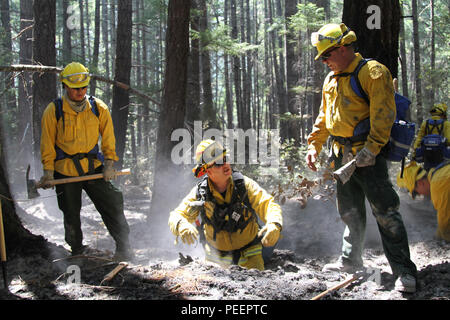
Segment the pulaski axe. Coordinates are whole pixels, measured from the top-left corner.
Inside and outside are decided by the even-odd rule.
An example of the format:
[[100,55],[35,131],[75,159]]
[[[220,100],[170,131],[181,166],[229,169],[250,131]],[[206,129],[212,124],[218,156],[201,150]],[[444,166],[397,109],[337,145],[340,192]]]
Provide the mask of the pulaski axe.
[[349,162],[337,170],[333,172],[333,177],[337,180],[344,184],[349,180],[356,168],[356,159],[354,159]]
[[[86,181],[91,180],[100,179],[104,177],[102,173],[97,174],[89,175],[66,178],[51,180],[46,182],[52,186],[68,183]],[[28,199],[32,199],[41,196],[36,189],[44,187],[40,183],[35,181],[36,180],[29,179],[30,166],[28,166],[26,176],[27,187]],[[127,175],[131,174],[130,169],[124,169],[120,171],[116,171],[116,175],[120,176],[121,175]]]

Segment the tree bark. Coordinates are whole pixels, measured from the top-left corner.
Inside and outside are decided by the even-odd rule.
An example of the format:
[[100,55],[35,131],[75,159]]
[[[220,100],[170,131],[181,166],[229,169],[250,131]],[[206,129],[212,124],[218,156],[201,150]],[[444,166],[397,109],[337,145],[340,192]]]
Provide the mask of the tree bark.
[[[393,77],[396,78],[398,71],[398,41],[400,26],[400,5],[398,0],[358,0],[360,1],[345,0],[342,21],[357,34],[357,43],[359,50],[363,57],[375,59],[386,66],[390,71]],[[380,18],[381,24],[379,28],[375,26],[372,30],[368,28],[371,17]],[[382,10],[378,13],[367,13],[367,9],[372,5],[375,5]]]
[[[295,40],[296,38],[290,30],[289,32],[288,25],[289,20],[297,11],[297,0],[285,0],[285,27],[287,31],[285,34],[286,67],[286,76],[287,98],[288,111],[293,115],[299,115],[299,109],[297,95],[293,88],[298,87],[299,76],[296,65],[297,65],[297,56],[295,52]],[[297,120],[294,121],[290,121],[288,127],[287,137],[293,138],[299,143],[300,133],[298,122]]]
[[[94,40],[93,57],[90,71],[98,74],[99,49],[100,39],[100,0],[95,0],[95,13]],[[90,94],[95,96],[96,92],[96,87],[97,87],[95,78],[90,81]]]
[[[211,64],[210,53],[206,50],[206,46],[205,37],[200,37],[200,59],[201,63],[200,66],[201,74],[202,96],[202,119],[207,122],[207,128],[218,128],[218,123],[216,113],[213,102],[212,86],[211,75]],[[198,0],[198,8],[201,12],[199,23],[200,32],[205,33],[208,28],[208,15],[206,3],[206,0]]]
[[[34,64],[39,64],[47,66],[56,66],[55,30],[56,28],[56,1],[48,0],[33,1],[34,20],[33,37],[33,60]],[[52,73],[33,73],[33,133],[34,145],[35,169],[36,173],[41,171],[40,154],[41,120],[42,115],[45,108],[48,104],[57,97],[56,82],[56,75]]]
[[[184,171],[181,165],[172,162],[171,155],[172,149],[178,142],[171,141],[171,134],[176,129],[184,127],[186,104],[187,70],[189,51],[189,26],[190,0],[169,0],[168,9],[168,19],[166,35],[166,49],[165,53],[166,59],[163,94],[157,138],[156,149],[152,199],[150,216],[148,221],[155,225],[161,224],[167,226],[167,215],[170,210],[168,204],[176,204],[185,194],[181,177]],[[164,233],[159,226],[156,231]]]
[[[23,168],[32,161],[32,150],[28,147],[32,145],[32,76],[28,73],[22,73],[19,77],[18,104],[18,122],[19,144],[22,148],[19,152],[19,158],[21,159]],[[33,33],[32,29],[33,21],[33,9],[32,0],[20,0],[20,17],[21,21],[20,26],[21,32],[20,43],[19,60],[21,64],[31,64],[32,60],[32,41]]]
[[[189,56],[188,73],[186,101],[186,122],[192,127],[195,120],[201,120],[200,95],[200,42],[198,38],[192,38],[191,43]],[[200,32],[200,19],[197,0],[191,0],[191,28],[193,31]]]
[[423,114],[422,93],[421,72],[420,49],[419,44],[418,15],[417,4],[417,0],[412,0],[412,5],[413,27],[413,38],[414,58],[414,62],[415,78],[414,78],[416,94],[417,118],[417,123],[422,123],[424,118]]
[[[132,2],[127,0],[119,0],[118,5],[117,39],[115,65],[115,75],[114,80],[130,85],[131,61],[131,47],[132,31]],[[116,152],[119,158],[117,165],[118,169],[122,169],[126,140],[126,135],[129,110],[129,104],[130,100],[128,91],[118,87],[114,87],[113,90],[112,117],[116,141]]]

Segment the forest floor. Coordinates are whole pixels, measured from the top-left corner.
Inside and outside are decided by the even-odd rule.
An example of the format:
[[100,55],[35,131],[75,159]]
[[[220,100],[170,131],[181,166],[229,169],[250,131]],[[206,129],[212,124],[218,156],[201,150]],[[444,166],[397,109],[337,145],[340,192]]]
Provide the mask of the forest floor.
[[[337,213],[334,201],[321,196],[311,197],[305,207],[290,199],[283,204],[284,227],[283,235],[264,271],[248,270],[235,266],[226,269],[206,262],[200,244],[193,247],[174,243],[175,237],[170,233],[167,223],[155,226],[146,222],[151,197],[142,189],[130,186],[123,188],[125,201],[125,214],[131,228],[131,241],[136,253],[136,260],[130,263],[109,281],[103,278],[119,264],[111,260],[114,250],[114,244],[92,203],[85,195],[83,200],[82,221],[85,244],[98,251],[89,256],[72,258],[65,243],[62,215],[57,206],[53,190],[41,192],[41,197],[30,201],[19,202],[18,214],[26,228],[36,235],[41,235],[48,240],[49,256],[42,256],[41,252],[31,250],[27,256],[12,256],[8,262],[8,291],[0,288],[0,300],[191,300],[308,300],[347,279],[351,275],[344,273],[320,271],[324,264],[335,261],[339,255],[344,226]],[[429,200],[411,200],[408,194],[399,192],[401,199],[401,212],[408,234],[411,256],[418,268],[418,279],[417,292],[412,294],[401,293],[394,290],[394,279],[384,254],[375,220],[368,209],[365,248],[363,258],[368,273],[347,286],[324,296],[322,300],[450,300],[450,244],[434,238],[436,227],[435,213]],[[163,231],[166,236],[155,237],[156,230]]]

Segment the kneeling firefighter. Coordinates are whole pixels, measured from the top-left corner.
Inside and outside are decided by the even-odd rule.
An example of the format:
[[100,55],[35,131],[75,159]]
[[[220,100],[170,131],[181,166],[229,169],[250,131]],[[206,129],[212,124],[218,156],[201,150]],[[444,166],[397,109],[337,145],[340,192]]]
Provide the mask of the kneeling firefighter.
[[[203,244],[207,260],[225,266],[236,264],[248,269],[255,268],[264,271],[263,247],[273,247],[278,241],[282,227],[282,214],[280,206],[274,202],[274,198],[254,181],[237,171],[233,171],[226,157],[226,151],[221,144],[209,139],[201,142],[196,149],[196,158],[197,166],[193,169],[194,175],[198,178],[204,177],[190,192],[170,215],[168,223],[171,231],[175,236],[180,237],[184,243],[192,244],[199,238],[204,239]],[[266,224],[261,229],[258,223],[258,218]],[[192,223],[197,222],[198,228]]]

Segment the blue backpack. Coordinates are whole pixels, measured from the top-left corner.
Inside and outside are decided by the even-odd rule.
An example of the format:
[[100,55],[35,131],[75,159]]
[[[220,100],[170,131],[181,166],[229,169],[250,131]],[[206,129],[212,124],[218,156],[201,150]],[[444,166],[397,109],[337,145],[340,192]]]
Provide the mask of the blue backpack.
[[[411,102],[405,97],[395,92],[396,118],[391,130],[389,142],[383,147],[382,151],[387,160],[395,162],[404,161],[409,152],[410,147],[414,139],[415,133],[415,123],[408,122],[406,119],[406,114]],[[348,74],[351,76],[350,82],[353,90],[357,95],[365,100],[368,105],[370,105],[369,99],[362,87],[358,77],[359,71],[370,59],[362,59],[353,72]],[[368,136],[370,129],[370,119],[367,118],[358,123],[354,130],[354,136]]]
[[[442,135],[443,131],[445,119],[437,119],[439,120],[428,119],[426,123],[425,131],[424,136],[421,141],[421,146],[415,150],[415,161],[424,163],[424,168],[428,170],[433,167],[435,167],[441,162],[450,158],[450,149],[447,145],[447,139]],[[437,129],[438,133],[433,135],[433,129]]]

